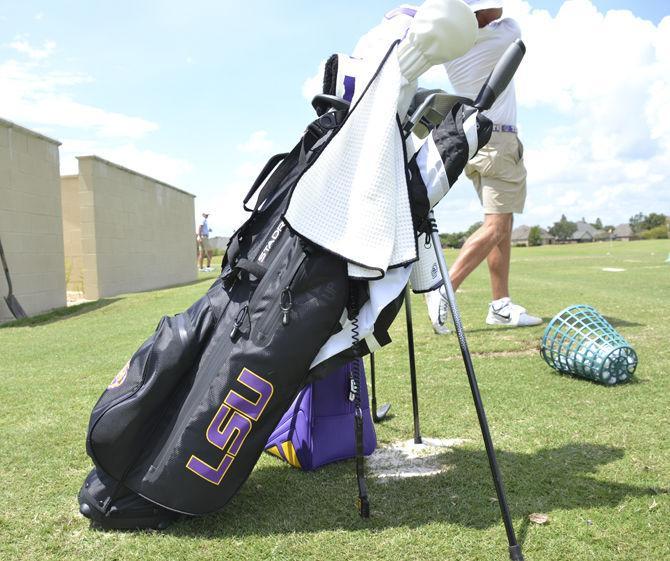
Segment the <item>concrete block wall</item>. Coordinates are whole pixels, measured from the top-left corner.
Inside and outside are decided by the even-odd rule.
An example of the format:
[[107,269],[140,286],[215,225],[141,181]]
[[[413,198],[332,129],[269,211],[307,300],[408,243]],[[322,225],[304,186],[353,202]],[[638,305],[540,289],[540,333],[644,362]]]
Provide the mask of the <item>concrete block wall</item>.
[[[31,315],[66,305],[61,193],[59,170],[59,142],[6,120],[0,119],[0,235],[9,266],[15,295],[26,312]],[[0,321],[13,318],[4,300],[8,290],[4,272],[0,269]]]
[[69,291],[84,292],[82,236],[81,231],[81,218],[79,198],[79,176],[61,176],[61,190],[63,213],[63,229],[65,260],[65,268],[66,286]]
[[[76,200],[78,191],[80,245],[67,241],[65,257],[75,271],[78,263],[82,268],[78,278],[82,278],[84,298],[95,299],[130,292],[149,290],[194,281],[197,277],[195,251],[194,196],[177,188],[95,156],[79,157],[79,174],[76,178],[76,185],[73,177],[64,177],[62,182],[63,200]],[[66,210],[64,225],[66,240],[77,237],[77,219],[75,211]]]

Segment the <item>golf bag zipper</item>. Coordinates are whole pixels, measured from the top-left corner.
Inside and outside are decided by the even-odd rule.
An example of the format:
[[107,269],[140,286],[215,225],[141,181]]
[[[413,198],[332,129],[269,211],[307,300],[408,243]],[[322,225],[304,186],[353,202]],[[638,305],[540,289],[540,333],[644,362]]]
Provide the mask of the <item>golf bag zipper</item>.
[[290,312],[293,306],[293,298],[290,285],[286,287],[282,292],[280,298],[280,306],[282,313],[282,326],[288,326],[290,319]]
[[[258,324],[257,329],[262,335],[270,338],[279,326],[285,327],[289,326],[291,319],[291,313],[294,307],[294,287],[306,257],[304,250],[300,249],[302,254],[287,272],[284,287],[279,294],[267,307],[265,316]],[[250,303],[252,310],[257,302]]]
[[233,328],[230,334],[230,338],[234,343],[237,339],[237,338],[241,332],[241,328],[245,318],[249,317],[249,306],[250,305],[246,304],[239,310],[235,320]]

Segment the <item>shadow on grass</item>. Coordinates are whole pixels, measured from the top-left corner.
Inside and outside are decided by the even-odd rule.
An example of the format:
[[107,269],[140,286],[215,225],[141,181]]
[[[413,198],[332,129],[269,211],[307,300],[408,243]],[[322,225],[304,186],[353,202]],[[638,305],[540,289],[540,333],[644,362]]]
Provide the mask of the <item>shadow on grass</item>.
[[646,325],[637,322],[633,322],[626,320],[614,317],[608,316],[603,316],[612,326],[616,328],[621,327],[643,327]]
[[549,373],[554,376],[577,380],[597,386],[609,388],[624,388],[627,386],[645,384],[649,383],[649,380],[640,378],[634,374],[627,380],[623,382],[619,382],[615,384],[606,384],[600,381],[581,376],[574,374],[561,372],[549,367]]
[[[95,301],[87,302],[71,306],[56,309],[46,313],[23,319],[12,320],[4,323],[0,323],[0,329],[8,329],[22,327],[32,327],[50,324],[55,322],[84,314],[107,306],[123,298],[125,295],[117,297],[100,299]],[[127,294],[133,294],[154,293],[184,287],[195,285],[205,282],[214,282],[219,274],[214,273],[200,276],[198,279],[184,283],[169,286],[157,289],[153,289]]]
[[[502,523],[485,452],[457,447],[444,453],[442,459],[447,468],[446,472],[434,476],[391,480],[384,483],[372,478],[368,479],[373,518],[363,522],[353,506],[357,495],[353,462],[336,464],[316,472],[304,473],[279,463],[255,470],[240,492],[222,512],[204,517],[181,520],[168,530],[169,534],[219,538],[223,536],[239,537],[339,530],[382,529],[392,527],[417,527],[443,521],[469,528],[486,529]],[[624,449],[583,443],[543,450],[532,454],[498,451],[498,457],[505,482],[510,509],[516,519],[534,512],[549,513],[553,510],[585,509],[616,506],[627,498],[652,495],[652,489],[605,481],[602,475],[595,477],[598,467],[624,458]]]
[[[503,331],[523,329],[516,326],[494,325],[472,329],[465,328],[466,334],[471,333],[475,333],[491,331]],[[624,327],[624,328],[633,327],[643,327],[646,325],[637,322],[633,322],[619,318],[608,316],[604,316],[607,321],[615,328]],[[543,323],[538,326],[531,326],[534,327],[539,327],[544,329],[553,319],[553,317],[541,317]]]
[[484,327],[479,327],[474,329],[470,329],[465,324],[464,328],[466,335],[470,334],[486,332],[503,332],[510,331],[531,332],[531,330],[536,329],[541,333],[540,329],[544,329],[548,323],[553,318],[546,318],[542,317],[543,323],[537,326],[527,326],[521,327],[510,325],[487,325]]
[[130,292],[126,294],[139,294],[154,293],[171,290],[173,289],[187,287],[206,282],[210,282],[213,283],[219,275],[220,271],[217,270],[210,273],[203,273],[199,272],[197,279],[181,283],[155,288],[134,292]]
[[77,305],[55,309],[47,313],[27,318],[10,321],[6,323],[0,324],[0,329],[8,329],[22,327],[32,327],[45,325],[85,314],[112,304],[121,298],[107,298],[89,302],[85,302]]

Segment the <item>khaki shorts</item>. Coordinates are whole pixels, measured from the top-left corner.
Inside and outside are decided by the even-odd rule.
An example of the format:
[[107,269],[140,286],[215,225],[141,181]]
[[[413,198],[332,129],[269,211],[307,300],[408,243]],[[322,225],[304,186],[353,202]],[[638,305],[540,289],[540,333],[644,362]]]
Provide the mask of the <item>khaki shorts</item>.
[[212,249],[210,241],[208,237],[202,237],[201,236],[199,245],[202,251],[207,252],[212,251]]
[[466,166],[465,171],[467,176],[473,183],[484,209],[485,214],[523,213],[526,196],[526,178],[527,174],[523,159],[523,145],[516,134],[505,132],[493,132],[490,140]]

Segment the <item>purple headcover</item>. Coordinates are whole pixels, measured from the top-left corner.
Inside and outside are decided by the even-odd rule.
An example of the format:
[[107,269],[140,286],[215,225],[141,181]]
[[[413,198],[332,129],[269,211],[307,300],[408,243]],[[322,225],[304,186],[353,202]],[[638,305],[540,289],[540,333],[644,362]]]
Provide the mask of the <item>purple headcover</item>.
[[[354,404],[349,400],[350,380],[349,376],[353,362],[338,369],[323,379],[309,384],[301,390],[269,438],[265,450],[296,467],[307,471],[316,469],[328,463],[355,457]],[[363,414],[363,446],[365,455],[369,455],[376,449],[376,436],[370,413],[367,387],[365,379],[363,361],[359,359],[361,377],[361,406]]]

